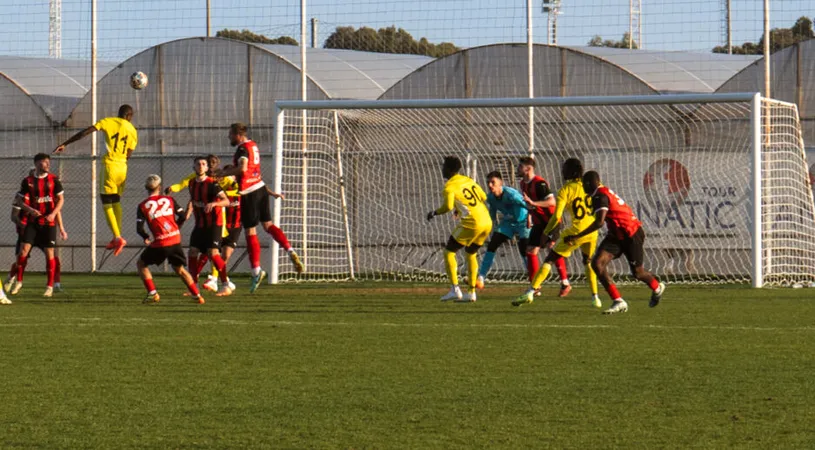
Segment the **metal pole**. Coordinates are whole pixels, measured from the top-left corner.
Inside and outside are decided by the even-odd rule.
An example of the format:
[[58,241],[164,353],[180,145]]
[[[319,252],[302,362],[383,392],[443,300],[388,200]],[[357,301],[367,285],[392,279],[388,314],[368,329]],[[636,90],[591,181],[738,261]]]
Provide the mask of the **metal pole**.
[[634,16],[633,8],[634,10],[633,1],[635,0],[629,0],[629,34],[628,32],[629,40],[629,44],[628,48],[631,49],[633,48],[633,42],[634,38],[633,31],[633,14]]
[[207,0],[206,3],[206,35],[207,37],[211,37],[211,0]]
[[769,0],[764,0],[764,43],[763,50],[765,67],[764,74],[764,85],[765,89],[763,95],[767,98],[771,98],[770,59],[770,15]]
[[[90,243],[91,272],[95,272],[97,263],[96,253],[97,227],[97,205],[96,201],[97,193],[97,141],[96,136],[92,136],[91,141],[91,189],[90,208],[91,212]],[[97,0],[92,0],[91,5],[91,124],[95,124],[97,120],[97,21]]]
[[[307,219],[308,203],[308,169],[307,112],[304,108],[301,113],[301,150],[302,154],[301,177],[301,187],[302,193],[301,206],[302,260],[303,264],[307,266],[308,254],[308,223]],[[307,33],[306,0],[301,0],[301,36],[300,40],[301,62],[301,101],[307,101],[307,60],[306,43]]]
[[763,287],[763,255],[762,232],[762,208],[761,204],[762,190],[762,179],[761,175],[762,163],[761,147],[762,149],[761,115],[762,103],[760,94],[755,94],[751,102],[752,160],[752,227],[751,231],[752,251],[751,257],[752,261],[752,287],[757,288]]
[[312,49],[317,47],[318,26],[319,20],[315,18],[311,18],[311,45]]
[[726,22],[727,44],[728,54],[732,54],[732,31],[731,0],[727,0],[726,9]]
[[[274,154],[273,161],[273,190],[278,193],[282,192],[283,141],[285,117],[285,111],[279,108],[275,105],[274,109],[275,127],[275,131],[273,143]],[[270,256],[270,260],[271,274],[269,278],[269,284],[277,284],[279,280],[279,245],[276,240],[272,240]],[[279,198],[275,198],[272,203],[272,221],[276,224],[280,225],[282,202]]]
[[[527,0],[527,47],[528,69],[528,98],[534,98],[534,56],[533,31],[532,0]],[[534,128],[535,122],[535,114],[534,107],[528,107],[528,151],[531,157],[533,155],[535,146]]]
[[346,248],[348,259],[348,264],[350,279],[355,280],[354,262],[348,213],[344,175],[342,161],[341,157],[342,155],[341,141],[339,133],[339,120],[337,111],[335,109],[334,114],[334,123],[335,141],[339,183],[339,190],[344,227]]

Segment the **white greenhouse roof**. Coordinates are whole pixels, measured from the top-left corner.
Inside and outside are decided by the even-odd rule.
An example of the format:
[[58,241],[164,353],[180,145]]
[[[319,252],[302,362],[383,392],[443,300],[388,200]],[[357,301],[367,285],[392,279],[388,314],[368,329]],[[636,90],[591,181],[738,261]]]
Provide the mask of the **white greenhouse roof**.
[[[435,58],[419,55],[379,53],[348,50],[316,48],[307,48],[307,70],[309,78],[324,90],[331,99],[375,99],[400,80],[417,69],[432,61]],[[288,45],[268,45],[255,44],[284,59],[300,70],[300,47]]]
[[618,66],[637,76],[661,93],[688,93],[692,92],[705,93],[713,92],[733,76],[760,58],[760,55],[732,55],[712,53],[633,50],[603,47],[574,46],[565,48],[595,56]]
[[[84,60],[55,59],[47,58],[30,58],[14,56],[0,56],[0,74],[16,85],[36,103],[40,106],[48,117],[54,122],[62,122],[69,114],[79,101],[90,90],[90,61]],[[98,62],[98,78],[100,79],[116,65],[109,62]]]

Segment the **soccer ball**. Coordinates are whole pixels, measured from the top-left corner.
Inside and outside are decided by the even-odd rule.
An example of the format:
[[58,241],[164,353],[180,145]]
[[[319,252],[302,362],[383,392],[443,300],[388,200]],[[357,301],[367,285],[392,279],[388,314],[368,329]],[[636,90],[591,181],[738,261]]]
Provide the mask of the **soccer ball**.
[[148,84],[148,79],[147,75],[140,71],[137,71],[131,75],[130,80],[130,85],[133,89],[140,90],[145,88]]

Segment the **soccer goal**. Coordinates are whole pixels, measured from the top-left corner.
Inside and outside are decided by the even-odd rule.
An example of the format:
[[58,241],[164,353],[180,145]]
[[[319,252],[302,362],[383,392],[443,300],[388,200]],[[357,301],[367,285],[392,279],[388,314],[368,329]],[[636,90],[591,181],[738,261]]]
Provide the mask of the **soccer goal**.
[[[757,94],[644,95],[640,96],[378,101],[277,101],[273,188],[286,194],[286,200],[274,202],[274,221],[281,225],[305,262],[307,274],[298,277],[275,245],[272,254],[272,282],[297,279],[336,280],[350,279],[435,281],[445,279],[441,252],[456,219],[450,216],[427,223],[425,214],[438,206],[443,183],[440,167],[444,155],[457,155],[464,161],[464,172],[486,187],[485,174],[496,169],[503,174],[505,185],[516,187],[515,170],[519,157],[534,155],[538,173],[548,180],[554,191],[562,184],[560,165],[567,157],[580,157],[586,169],[599,171],[604,184],[617,192],[634,210],[646,230],[646,267],[667,281],[696,283],[751,282],[753,286],[808,284],[815,281],[815,210],[796,105],[763,98]],[[490,280],[524,281],[524,263],[514,245],[505,244],[498,252]],[[584,276],[579,255],[573,255],[568,265],[572,279]],[[617,260],[612,270],[622,279],[629,274],[624,261]]]

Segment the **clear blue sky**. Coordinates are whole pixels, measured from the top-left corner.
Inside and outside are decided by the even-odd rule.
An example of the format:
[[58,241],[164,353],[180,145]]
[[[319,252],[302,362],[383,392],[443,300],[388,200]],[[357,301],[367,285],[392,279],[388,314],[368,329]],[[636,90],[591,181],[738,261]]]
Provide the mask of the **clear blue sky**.
[[[343,1],[309,0],[307,16],[319,19],[319,44],[338,26],[370,26],[375,28],[393,25],[404,28],[416,38],[426,37],[432,42],[449,41],[463,48],[499,42],[524,42],[526,37],[526,0],[435,0],[349,0]],[[173,39],[205,35],[206,0],[99,0],[99,58],[117,61],[153,45]],[[691,0],[687,1],[643,0],[643,39],[645,49],[707,51],[724,41],[723,0]],[[273,37],[288,35],[299,39],[300,0],[212,0],[212,32],[225,28],[247,29]],[[558,20],[558,43],[562,45],[585,45],[592,36],[619,39],[628,28],[628,0],[562,0],[562,14]],[[0,54],[48,56],[48,0],[0,0]],[[63,57],[88,57],[90,45],[90,0],[63,0],[62,28]],[[758,40],[762,27],[762,2],[757,0],[732,0],[734,44]],[[773,0],[771,4],[771,27],[790,27],[799,16],[815,17],[815,0]],[[546,43],[546,15],[541,12],[541,0],[534,0],[533,5],[535,42]]]

